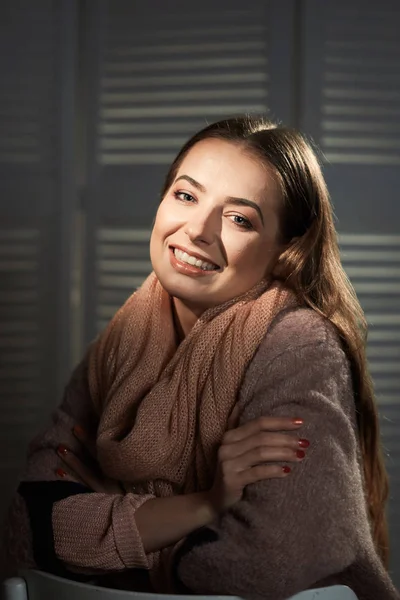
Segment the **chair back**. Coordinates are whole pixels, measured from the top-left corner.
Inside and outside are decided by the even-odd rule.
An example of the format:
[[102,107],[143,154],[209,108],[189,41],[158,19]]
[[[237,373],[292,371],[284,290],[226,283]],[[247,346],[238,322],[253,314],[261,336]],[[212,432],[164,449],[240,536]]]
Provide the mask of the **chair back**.
[[342,585],[336,585],[324,588],[313,589],[301,592],[287,600],[358,600],[356,595],[349,587]]
[[[21,577],[11,578],[3,582],[1,600],[244,600],[233,596],[206,596],[198,595],[194,596],[182,595],[155,594],[111,589],[85,583],[76,582],[35,570],[21,571]],[[346,586],[337,585],[332,587],[303,591],[287,600],[357,600],[356,595]]]

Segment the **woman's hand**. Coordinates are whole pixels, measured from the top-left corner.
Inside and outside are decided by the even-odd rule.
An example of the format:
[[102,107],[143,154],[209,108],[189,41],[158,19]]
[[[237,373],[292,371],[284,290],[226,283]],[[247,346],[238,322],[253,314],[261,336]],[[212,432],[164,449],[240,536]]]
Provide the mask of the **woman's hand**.
[[[219,513],[231,506],[241,499],[245,487],[249,484],[272,478],[282,478],[288,476],[291,470],[289,466],[278,464],[284,462],[300,462],[305,456],[304,449],[310,445],[308,441],[291,435],[282,433],[282,431],[295,431],[301,427],[302,421],[298,419],[266,417],[260,417],[241,426],[227,431],[219,448],[216,474],[213,486],[209,493],[209,497],[215,511]],[[228,424],[231,428],[237,414],[235,410]]]

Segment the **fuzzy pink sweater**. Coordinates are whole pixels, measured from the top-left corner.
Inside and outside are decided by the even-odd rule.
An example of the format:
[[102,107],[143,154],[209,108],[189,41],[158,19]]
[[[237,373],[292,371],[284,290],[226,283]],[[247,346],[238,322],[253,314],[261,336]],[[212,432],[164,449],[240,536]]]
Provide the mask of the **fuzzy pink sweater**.
[[[363,488],[351,376],[348,360],[331,325],[309,309],[287,310],[277,318],[261,344],[247,371],[238,400],[243,409],[242,422],[264,415],[302,417],[305,423],[301,433],[311,444],[304,462],[293,466],[293,473],[285,479],[269,480],[248,486],[242,500],[222,515],[218,522],[189,536],[176,556],[173,568],[176,586],[194,593],[235,595],[256,600],[283,600],[307,588],[340,583],[352,588],[361,600],[396,600],[400,598],[375,551],[369,526]],[[63,466],[55,451],[59,444],[64,444],[80,455],[82,451],[71,432],[73,425],[79,423],[95,435],[98,419],[93,410],[87,388],[86,366],[83,362],[75,372],[67,388],[63,402],[53,416],[51,426],[31,444],[26,471],[10,511],[7,542],[9,560],[18,566],[37,566],[60,573],[90,573],[96,576],[106,573],[125,573],[124,587],[140,588],[143,570],[152,570],[155,556],[145,554],[135,523],[135,511],[148,497],[135,490],[119,495],[93,493],[84,489],[71,476],[61,483],[72,486],[67,493],[58,492],[49,504],[43,484],[57,480],[55,470]],[[46,559],[46,547],[37,540],[43,518],[43,533],[52,535],[52,558]]]

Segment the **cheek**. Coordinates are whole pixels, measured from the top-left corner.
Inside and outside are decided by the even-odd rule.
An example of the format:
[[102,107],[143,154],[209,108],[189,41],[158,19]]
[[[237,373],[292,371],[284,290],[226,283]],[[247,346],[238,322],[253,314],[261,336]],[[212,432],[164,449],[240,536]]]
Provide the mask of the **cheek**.
[[232,240],[230,244],[225,244],[225,247],[231,267],[241,271],[244,276],[253,274],[257,276],[264,276],[264,272],[268,267],[269,259],[272,259],[273,251],[272,245],[265,241],[261,242],[259,238],[243,240],[235,236],[236,244]]
[[159,246],[165,236],[165,227],[164,208],[161,203],[158,209],[155,218],[153,226],[151,233],[150,242],[150,256],[152,261],[154,260],[158,253]]
[[152,237],[161,237],[167,235],[170,230],[173,229],[174,225],[177,222],[176,215],[172,208],[168,206],[167,202],[163,201],[160,206],[157,212],[152,233]]
[[[227,252],[228,258],[231,265],[241,269],[248,269],[250,264],[254,265],[254,263],[260,253],[258,240],[240,239],[240,234],[233,237],[230,241],[225,244],[225,248]],[[243,233],[243,238],[247,237]]]

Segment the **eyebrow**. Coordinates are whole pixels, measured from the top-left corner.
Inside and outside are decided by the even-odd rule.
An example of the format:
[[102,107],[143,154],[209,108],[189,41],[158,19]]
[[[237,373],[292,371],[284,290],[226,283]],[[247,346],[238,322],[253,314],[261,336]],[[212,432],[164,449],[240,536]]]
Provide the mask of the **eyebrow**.
[[[253,208],[257,212],[262,223],[264,226],[264,219],[260,208],[257,203],[247,199],[243,198],[232,197],[228,197],[227,199],[229,203],[239,206],[247,206]],[[182,175],[176,179],[175,183],[180,180],[185,180],[192,184],[195,188],[204,193],[206,192],[206,188],[202,184],[198,182],[188,175]]]
[[191,177],[187,175],[182,175],[175,180],[175,183],[180,180],[185,180],[192,184],[193,186],[199,190],[204,193],[206,192],[206,188],[201,184],[195,180]]

